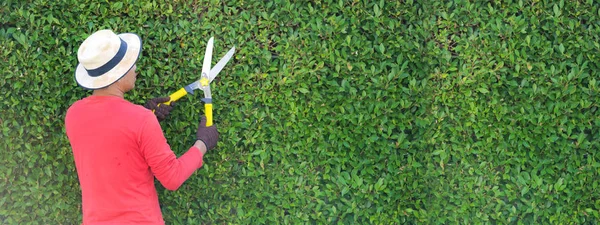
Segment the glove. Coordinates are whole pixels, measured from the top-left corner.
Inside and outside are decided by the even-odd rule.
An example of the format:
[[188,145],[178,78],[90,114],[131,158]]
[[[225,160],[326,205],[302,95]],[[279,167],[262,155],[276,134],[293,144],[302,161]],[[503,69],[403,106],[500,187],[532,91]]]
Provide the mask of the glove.
[[206,117],[202,116],[197,132],[197,140],[199,140],[203,142],[206,146],[207,147],[207,151],[214,148],[217,144],[219,136],[219,134],[215,125],[209,126],[211,127],[206,127]]
[[165,119],[172,109],[175,103],[171,101],[170,105],[164,104],[160,104],[159,106],[159,103],[164,103],[169,101],[171,97],[160,97],[158,98],[154,98],[149,100],[145,103],[144,107],[150,110],[153,110],[155,114],[159,121]]

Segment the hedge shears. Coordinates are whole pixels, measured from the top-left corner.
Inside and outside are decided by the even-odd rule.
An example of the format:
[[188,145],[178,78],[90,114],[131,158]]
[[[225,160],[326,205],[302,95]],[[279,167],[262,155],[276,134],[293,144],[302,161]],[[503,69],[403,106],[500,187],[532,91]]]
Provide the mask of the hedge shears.
[[231,48],[221,60],[211,69],[211,63],[213,48],[213,36],[208,41],[204,57],[202,72],[200,80],[198,80],[180,89],[169,96],[171,100],[163,104],[169,104],[172,102],[176,101],[187,94],[193,94],[194,90],[199,89],[204,92],[204,97],[202,100],[205,104],[205,114],[207,119],[206,126],[213,126],[213,111],[212,98],[211,93],[210,84],[227,63],[232,57],[235,51],[235,46]]

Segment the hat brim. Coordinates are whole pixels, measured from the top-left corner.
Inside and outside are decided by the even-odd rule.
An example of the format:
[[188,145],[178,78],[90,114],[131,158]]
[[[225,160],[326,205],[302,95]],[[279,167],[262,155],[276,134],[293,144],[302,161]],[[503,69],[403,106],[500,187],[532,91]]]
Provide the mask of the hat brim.
[[138,35],[131,33],[124,33],[118,35],[121,39],[127,43],[127,51],[122,59],[115,67],[104,74],[96,77],[90,76],[82,64],[78,64],[75,73],[75,79],[80,86],[86,89],[93,90],[107,87],[119,80],[134,66],[140,56],[142,47],[141,44],[141,39]]

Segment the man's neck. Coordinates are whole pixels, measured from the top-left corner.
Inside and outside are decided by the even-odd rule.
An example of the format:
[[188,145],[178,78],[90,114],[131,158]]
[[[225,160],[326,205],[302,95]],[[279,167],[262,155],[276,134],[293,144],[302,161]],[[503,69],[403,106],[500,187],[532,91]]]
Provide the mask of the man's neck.
[[113,86],[109,86],[109,87],[101,89],[94,90],[92,94],[92,95],[97,96],[114,96],[122,98],[124,98],[124,92]]

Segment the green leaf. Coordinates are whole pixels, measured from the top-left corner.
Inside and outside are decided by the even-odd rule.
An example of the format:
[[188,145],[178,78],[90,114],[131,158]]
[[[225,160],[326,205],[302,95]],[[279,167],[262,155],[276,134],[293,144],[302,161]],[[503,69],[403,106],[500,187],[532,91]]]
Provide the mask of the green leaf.
[[380,53],[384,54],[385,52],[385,48],[382,42],[378,47],[378,48],[380,52]]
[[564,54],[565,48],[563,44],[561,43],[558,47],[561,54]]
[[432,153],[434,155],[439,155],[445,152],[444,150],[437,150]]
[[375,190],[380,191],[384,188],[382,188],[384,180],[383,178],[382,178],[381,177],[375,185]]
[[521,196],[523,196],[528,193],[530,189],[529,188],[528,186],[524,186],[524,187],[521,191]]
[[24,85],[24,83],[20,81],[19,81],[15,83],[14,82],[13,88],[17,90],[22,88]]
[[304,94],[308,93],[310,91],[308,89],[304,88],[299,88],[298,91]]
[[378,4],[374,4],[374,12],[376,17],[379,17],[381,14],[379,7],[379,6]]

